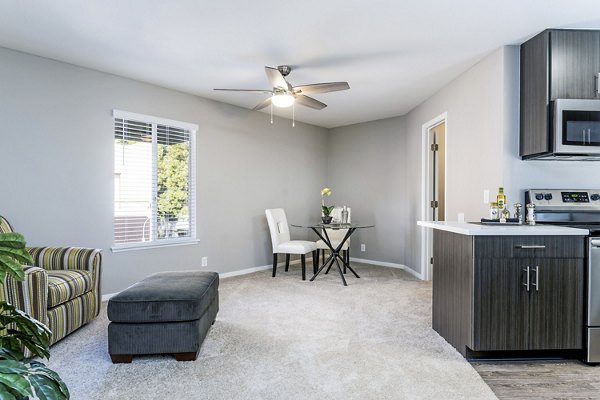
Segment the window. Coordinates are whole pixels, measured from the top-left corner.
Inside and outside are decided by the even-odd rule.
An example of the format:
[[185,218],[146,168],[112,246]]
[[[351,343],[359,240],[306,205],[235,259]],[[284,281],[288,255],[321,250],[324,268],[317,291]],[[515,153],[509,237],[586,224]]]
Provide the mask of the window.
[[195,242],[195,139],[196,125],[116,110],[114,110],[114,243],[113,250],[152,246],[159,246]]

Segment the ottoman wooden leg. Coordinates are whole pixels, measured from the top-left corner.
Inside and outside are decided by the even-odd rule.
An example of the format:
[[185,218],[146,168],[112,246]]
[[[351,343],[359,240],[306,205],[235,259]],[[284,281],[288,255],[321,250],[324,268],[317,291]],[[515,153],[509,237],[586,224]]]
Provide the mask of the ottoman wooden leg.
[[174,353],[175,359],[178,361],[195,361],[197,357],[197,353],[195,352],[189,352],[185,353]]
[[133,355],[110,355],[111,359],[114,364],[121,363],[131,363],[132,361]]

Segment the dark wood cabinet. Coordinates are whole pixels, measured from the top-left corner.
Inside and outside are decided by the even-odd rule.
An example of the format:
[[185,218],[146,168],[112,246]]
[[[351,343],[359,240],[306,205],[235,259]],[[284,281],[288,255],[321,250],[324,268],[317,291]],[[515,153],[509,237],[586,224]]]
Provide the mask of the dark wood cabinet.
[[552,101],[559,98],[572,99],[599,99],[597,76],[600,71],[600,31],[588,30],[546,30],[521,45],[520,52],[520,154],[523,159],[534,158],[553,151],[552,135]]
[[481,352],[498,351],[557,350],[582,349],[584,280],[584,238],[579,236],[468,236],[436,230],[434,234],[434,275],[433,328],[465,356],[468,349]]
[[565,349],[578,349],[582,347],[583,307],[584,287],[584,268],[582,259],[546,259],[532,259],[531,266],[532,270],[531,275],[529,321],[530,340],[528,348],[532,350]]
[[474,327],[474,340],[472,350],[481,351],[544,350],[571,349],[580,349],[582,345],[583,305],[583,259],[570,259],[548,258],[535,259],[523,258],[492,258],[475,260]]
[[560,98],[573,99],[598,99],[596,77],[600,70],[600,32],[593,31],[553,30],[549,32],[550,38],[550,101]]
[[504,350],[520,350],[528,347],[529,299],[527,292],[522,285],[525,279],[522,260],[498,259],[479,259],[475,261],[474,320],[473,318],[474,338],[472,349],[489,351]]

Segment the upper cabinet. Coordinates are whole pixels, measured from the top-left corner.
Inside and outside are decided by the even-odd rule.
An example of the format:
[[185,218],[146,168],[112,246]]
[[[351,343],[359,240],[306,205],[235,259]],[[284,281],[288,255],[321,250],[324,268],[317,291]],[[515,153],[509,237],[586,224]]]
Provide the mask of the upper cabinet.
[[598,91],[598,75],[600,71],[600,31],[562,30],[546,30],[521,45],[520,54],[520,155],[524,158],[532,158],[553,153],[552,122],[551,102],[556,99],[600,99]]
[[558,98],[577,99],[594,99],[599,98],[597,87],[597,75],[600,71],[600,31],[575,31],[565,30],[563,31],[550,31],[550,85],[551,101]]

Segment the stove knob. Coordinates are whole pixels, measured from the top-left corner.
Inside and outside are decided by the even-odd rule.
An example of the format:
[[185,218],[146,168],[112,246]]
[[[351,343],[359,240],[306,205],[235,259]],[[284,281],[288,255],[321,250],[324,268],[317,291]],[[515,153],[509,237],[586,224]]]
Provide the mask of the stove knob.
[[600,195],[598,194],[592,194],[590,198],[591,198],[591,200],[595,201],[600,200]]
[[552,194],[550,193],[548,193],[544,195],[544,199],[547,200],[551,200],[552,198]]
[[536,201],[537,200],[542,200],[544,199],[544,195],[542,193],[539,193],[535,194]]

